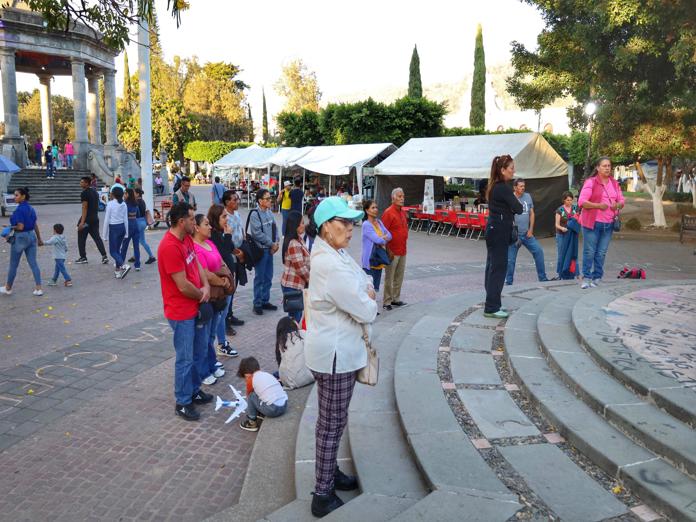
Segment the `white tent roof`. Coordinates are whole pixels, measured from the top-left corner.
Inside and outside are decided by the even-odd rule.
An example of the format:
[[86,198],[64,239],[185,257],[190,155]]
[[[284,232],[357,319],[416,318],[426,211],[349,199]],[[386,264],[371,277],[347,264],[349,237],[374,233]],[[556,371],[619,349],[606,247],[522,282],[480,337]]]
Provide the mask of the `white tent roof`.
[[259,168],[264,168],[270,165],[278,166],[283,168],[287,168],[295,165],[300,158],[310,152],[314,148],[309,146],[300,148],[292,147],[280,147],[273,155],[266,159],[264,163],[256,166]]
[[235,149],[214,163],[214,167],[224,169],[224,168],[247,167],[253,168],[258,164],[264,163],[266,159],[274,155],[280,149],[276,148],[264,148],[255,144],[246,148]]
[[343,145],[309,147],[310,150],[295,161],[295,165],[317,173],[328,175],[337,176],[349,174],[351,167],[361,167],[368,162],[389,148],[396,150],[395,146],[389,143],[379,143],[377,144],[365,144]]
[[394,153],[374,168],[376,175],[444,176],[480,179],[487,179],[490,175],[492,159],[497,155],[510,154],[515,162],[516,176],[529,179],[548,178],[568,175],[568,168],[566,163],[539,133],[514,133],[487,135],[428,138],[412,138]]

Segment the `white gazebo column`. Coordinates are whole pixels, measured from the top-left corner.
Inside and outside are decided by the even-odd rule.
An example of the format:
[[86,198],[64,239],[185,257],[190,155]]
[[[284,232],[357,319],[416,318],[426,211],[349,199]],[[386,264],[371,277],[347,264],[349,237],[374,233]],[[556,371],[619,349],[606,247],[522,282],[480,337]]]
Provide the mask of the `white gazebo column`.
[[87,156],[89,148],[87,122],[87,110],[85,80],[85,64],[81,61],[72,61],[72,68],[73,97],[74,111],[75,139],[73,143],[75,148],[75,168],[80,169],[87,169]]
[[40,84],[39,88],[40,96],[41,118],[42,124],[42,140],[45,147],[52,143],[53,137],[53,119],[51,97],[51,88],[50,84],[52,77],[49,75],[40,75],[39,78]]
[[140,129],[141,173],[144,197],[147,208],[153,209],[153,185],[152,162],[151,92],[150,77],[150,61],[149,28],[147,22],[144,18],[140,20],[138,32],[138,41],[139,45],[138,52],[139,96]]
[[105,111],[106,133],[106,145],[115,147],[118,143],[117,130],[117,110],[116,95],[115,70],[104,70],[104,80]]
[[87,79],[87,100],[88,118],[90,143],[96,145],[101,145],[100,111],[99,104],[99,93],[98,76],[89,76]]
[[18,102],[17,95],[15,60],[15,50],[10,48],[0,48],[0,68],[3,96],[4,122],[5,128],[4,132],[2,152],[20,166],[22,167],[26,166],[25,157],[24,144],[19,132]]

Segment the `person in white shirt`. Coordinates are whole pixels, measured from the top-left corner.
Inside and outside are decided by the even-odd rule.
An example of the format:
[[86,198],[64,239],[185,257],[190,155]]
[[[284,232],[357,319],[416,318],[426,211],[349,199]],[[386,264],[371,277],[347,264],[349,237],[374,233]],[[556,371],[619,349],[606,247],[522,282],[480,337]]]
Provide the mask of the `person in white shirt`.
[[109,252],[115,263],[115,277],[122,280],[130,270],[130,266],[126,264],[124,258],[121,254],[121,246],[124,239],[128,237],[129,233],[128,226],[128,213],[127,206],[123,200],[124,194],[124,190],[120,185],[111,187],[111,199],[106,207],[105,215],[102,233],[102,238],[109,241]]
[[248,357],[241,360],[237,376],[246,380],[247,405],[247,418],[239,423],[242,430],[256,432],[259,428],[258,416],[274,418],[286,413],[288,396],[278,380],[271,374],[261,371],[258,361],[253,357]]
[[344,502],[336,495],[335,490],[352,490],[358,487],[357,478],[340,472],[336,460],[341,437],[347,422],[349,406],[356,380],[356,372],[367,365],[367,354],[363,334],[364,328],[370,336],[370,325],[377,316],[376,296],[372,281],[346,251],[352,237],[353,223],[363,217],[363,211],[349,209],[346,200],[336,197],[330,197],[323,200],[315,209],[310,226],[317,228],[317,235],[311,254],[311,277],[305,309],[307,328],[305,339],[305,360],[316,380],[318,396],[318,415],[316,431],[316,482],[311,507],[312,515],[322,517],[341,506]]

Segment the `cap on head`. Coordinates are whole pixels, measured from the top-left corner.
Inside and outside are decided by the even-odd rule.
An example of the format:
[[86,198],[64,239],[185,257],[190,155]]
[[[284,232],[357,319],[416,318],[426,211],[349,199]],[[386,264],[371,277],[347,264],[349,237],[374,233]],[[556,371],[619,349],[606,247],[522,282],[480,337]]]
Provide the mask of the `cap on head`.
[[345,199],[335,196],[324,199],[316,208],[313,218],[318,228],[319,227],[329,220],[337,217],[349,220],[358,220],[363,218],[364,211],[350,209]]
[[284,187],[287,187],[292,185],[292,183],[291,182],[286,180],[283,184]]

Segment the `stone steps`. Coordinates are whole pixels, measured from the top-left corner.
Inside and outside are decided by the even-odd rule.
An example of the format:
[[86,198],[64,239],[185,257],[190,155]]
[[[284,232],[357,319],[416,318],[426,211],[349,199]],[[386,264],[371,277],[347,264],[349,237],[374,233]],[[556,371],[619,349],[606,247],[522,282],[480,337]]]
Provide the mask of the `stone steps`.
[[545,417],[550,420],[570,443],[611,476],[623,482],[653,508],[664,513],[673,520],[696,520],[693,500],[696,496],[696,482],[664,460],[635,442],[609,423],[573,392],[554,372],[540,351],[538,333],[539,316],[546,308],[555,305],[563,294],[547,292],[547,297],[541,294],[515,312],[507,322],[505,329],[505,354],[519,384]]
[[[74,203],[80,203],[80,177],[85,176],[90,176],[90,171],[82,170],[57,170],[54,179],[46,179],[45,169],[25,169],[12,175],[8,190],[11,192],[20,187],[29,187],[31,196],[31,205]],[[98,181],[99,187],[103,184]]]
[[[546,306],[538,316],[537,327],[540,347],[552,367],[565,383],[596,412],[645,447],[693,476],[696,471],[696,432],[687,425],[650,403],[643,400],[599,368],[583,349],[572,326],[572,311],[578,300],[581,290],[573,290],[559,296]],[[621,287],[627,294],[635,286]]]

